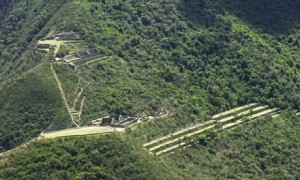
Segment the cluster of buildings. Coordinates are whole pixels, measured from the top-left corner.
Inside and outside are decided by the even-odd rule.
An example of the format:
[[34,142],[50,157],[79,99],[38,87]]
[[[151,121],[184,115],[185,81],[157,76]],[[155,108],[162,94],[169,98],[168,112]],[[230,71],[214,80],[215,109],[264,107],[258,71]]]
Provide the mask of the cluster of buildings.
[[127,128],[132,125],[138,122],[138,117],[126,117],[122,115],[118,115],[114,116],[108,116],[92,121],[92,125],[109,126],[116,127]]
[[49,36],[41,40],[56,40],[60,41],[67,40],[81,40],[81,39],[79,35],[80,34],[73,33],[60,33],[58,34]]
[[[76,41],[81,40],[80,36],[78,34],[74,33],[59,33],[61,34],[52,35],[45,38],[39,41],[37,45],[36,46],[36,51],[40,53],[46,53],[52,50],[55,51],[56,48],[58,48],[59,41]],[[54,42],[57,41],[57,43]]]
[[162,118],[168,116],[170,112],[168,110],[164,109],[161,109],[163,110],[157,112],[153,112],[149,114],[146,114],[144,113],[137,116],[132,117],[120,115],[116,115],[112,116],[112,115],[96,119],[97,120],[90,121],[92,122],[88,125],[97,126],[109,126],[114,127],[125,128],[126,129],[131,127],[136,124],[142,123],[160,118]]
[[46,53],[52,50],[53,52],[55,50],[56,46],[54,45],[43,43],[38,43],[36,47],[36,51],[40,53]]
[[[64,44],[75,43],[81,39],[79,35],[80,34],[72,33],[60,33],[58,34],[49,36],[45,38],[38,42],[36,46],[36,51],[40,53],[46,53],[53,50],[55,55],[58,52],[60,45]],[[102,53],[99,49],[95,48],[88,48],[80,51],[74,52],[61,58],[57,57],[54,57],[54,60],[58,62],[59,61],[65,62],[69,64],[72,69],[76,69],[79,66],[86,63],[91,60],[102,57],[104,53]]]
[[82,61],[86,60],[90,60],[94,58],[100,57],[102,54],[99,49],[95,48],[87,48],[89,49],[82,50],[71,54],[64,57],[63,59],[68,62],[69,61],[82,60]]

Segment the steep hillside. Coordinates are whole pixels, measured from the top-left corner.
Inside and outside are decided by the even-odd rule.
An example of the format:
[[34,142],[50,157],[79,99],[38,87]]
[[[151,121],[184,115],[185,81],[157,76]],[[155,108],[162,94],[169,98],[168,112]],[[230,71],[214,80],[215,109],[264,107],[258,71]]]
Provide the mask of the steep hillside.
[[295,0],[285,0],[287,1],[277,0],[270,1],[266,0],[265,1],[253,0],[239,0],[235,1],[225,0],[218,0],[228,11],[233,13],[240,18],[249,23],[258,29],[265,33],[271,34],[276,36],[285,35],[289,35],[297,29],[299,30],[300,24],[300,14],[298,13],[300,5],[300,2]]
[[118,135],[108,135],[110,136],[69,138],[56,140],[35,142],[30,145],[27,150],[21,150],[14,155],[9,157],[0,157],[0,178],[7,179],[7,178],[16,179],[104,179],[185,179],[190,177],[184,175],[174,166],[152,157],[144,151],[131,138],[121,137]]
[[[71,126],[70,114],[77,114],[78,118],[73,124],[86,125],[98,117],[118,114],[135,116],[143,114],[152,115],[167,110],[169,115],[157,120],[137,126],[127,133],[138,141],[167,132],[174,132],[178,127],[190,122],[205,121],[213,114],[254,102],[284,109],[290,109],[291,113],[280,120],[261,125],[264,129],[285,135],[280,137],[271,134],[275,141],[266,141],[269,134],[257,135],[261,130],[255,125],[245,129],[239,128],[233,133],[240,137],[242,132],[263,141],[258,143],[258,149],[248,149],[256,142],[230,141],[230,134],[225,136],[223,140],[233,147],[245,158],[232,162],[220,141],[214,141],[207,146],[197,146],[182,155],[176,155],[166,158],[167,163],[175,161],[174,171],[165,177],[175,177],[190,178],[190,174],[195,177],[202,173],[215,177],[240,178],[255,178],[246,170],[250,168],[261,177],[273,176],[277,170],[282,177],[299,176],[296,172],[299,156],[296,151],[299,145],[293,134],[298,132],[299,119],[292,116],[292,112],[300,109],[300,50],[299,21],[300,3],[295,0],[234,1],[224,0],[109,0],[48,0],[12,1],[0,0],[0,151],[8,150],[31,139],[43,131],[60,129]],[[93,138],[80,138],[39,142],[20,154],[21,159],[32,153],[24,162],[16,162],[20,155],[12,156],[0,166],[5,167],[0,173],[3,178],[13,175],[17,178],[33,178],[39,175],[53,174],[53,178],[61,177],[82,178],[89,176],[96,178],[107,176],[113,179],[119,176],[138,178],[139,172],[145,177],[155,175],[159,178],[169,169],[159,169],[160,162],[148,163],[156,158],[143,155],[143,149],[136,149],[137,153],[131,151],[131,140],[115,144],[121,138],[114,136],[105,136],[99,140],[108,147],[99,147]],[[70,43],[69,46],[81,51],[85,48],[96,48],[101,52],[105,52],[105,58],[73,69],[68,63],[53,61],[53,52],[43,55],[35,52],[35,46],[38,40],[53,34],[72,31],[79,34],[82,40],[79,46]],[[117,156],[123,156],[112,150],[115,146],[119,150],[124,145],[129,158],[127,168],[134,164],[132,177],[129,168],[113,174],[105,166],[117,171],[121,161]],[[104,154],[109,153],[103,159],[113,158],[108,163],[92,165],[93,157],[85,157],[94,150],[102,148]],[[284,148],[273,147],[277,138],[291,145]],[[51,154],[51,150],[60,149],[62,145],[65,149],[77,147],[62,153]],[[199,165],[199,161],[206,160],[203,154],[212,159],[212,166],[206,164]],[[38,175],[34,173],[45,159],[49,160],[48,164],[42,164],[44,169]],[[270,150],[256,153],[263,144]],[[295,162],[284,159],[288,154],[295,157]],[[221,160],[224,166],[213,172],[208,167],[218,168]],[[55,167],[57,155],[61,158],[60,167]],[[239,173],[225,171],[235,166],[242,167],[234,169]],[[105,174],[95,174],[91,168],[95,168]],[[267,153],[279,157],[273,161],[273,157],[263,156]],[[50,68],[50,62],[57,77],[55,80]],[[66,53],[67,45],[62,47],[60,54]],[[44,150],[47,154],[41,157],[33,153],[42,154]],[[62,169],[70,169],[70,173],[62,172]],[[284,164],[281,171],[275,167]],[[62,92],[58,87],[57,81],[61,83]],[[259,163],[253,162],[251,158],[258,159]],[[276,169],[267,169],[266,164]],[[203,171],[199,170],[202,165],[206,167]],[[287,162],[291,162],[292,167],[287,166]],[[186,162],[180,163],[181,157]],[[179,174],[177,169],[184,169]],[[144,170],[149,166],[150,172]],[[220,150],[218,155],[214,149]],[[63,164],[66,158],[68,164]],[[271,159],[272,163],[265,163]],[[163,163],[162,167],[169,166]]]
[[220,135],[214,140],[206,140],[195,146],[179,151],[177,151],[170,155],[158,158],[149,154],[142,146],[138,144],[134,137],[115,134],[103,136],[81,137],[66,138],[50,140],[43,140],[31,143],[26,147],[4,155],[0,156],[0,178],[7,179],[34,179],[38,178],[49,179],[167,179],[275,179],[279,178],[288,179],[296,179],[300,176],[299,162],[300,164],[299,117],[294,116],[290,117],[290,112],[272,121],[268,118],[259,120],[254,123],[239,127],[234,130]]
[[47,63],[41,65],[29,72],[19,79],[15,80],[13,84],[4,87],[1,92],[0,97],[0,122],[1,120],[0,129],[0,152],[13,148],[29,140],[38,135],[43,131],[48,130],[53,130],[62,129],[71,126],[71,121],[64,106],[63,105],[61,96],[51,71],[50,70],[50,65]]
[[[92,82],[87,88],[85,94],[87,98],[84,116],[86,120],[98,115],[110,113],[135,114],[144,111],[155,111],[160,108],[167,108],[179,111],[183,109],[189,114],[201,115],[210,114],[252,101],[262,102],[283,107],[291,105],[297,109],[299,96],[294,93],[298,89],[299,75],[299,46],[292,48],[268,34],[264,34],[225,9],[221,8],[222,4],[213,3],[209,1],[201,4],[194,1],[149,1],[145,2],[127,1],[99,1],[80,2],[74,1],[64,10],[69,14],[76,13],[76,18],[72,17],[72,21],[66,21],[71,17],[66,16],[61,20],[66,23],[58,25],[58,29],[68,29],[80,32],[85,39],[89,46],[105,50],[114,57],[80,69],[88,81]],[[80,5],[84,8],[74,10]],[[287,34],[282,36],[287,38]]]
[[[84,91],[86,98],[83,116],[85,122],[98,116],[110,114],[129,114],[133,115],[143,112],[159,111],[161,109],[169,109],[175,113],[174,119],[178,122],[183,121],[198,120],[206,116],[252,101],[265,103],[284,108],[291,106],[295,108],[299,108],[299,96],[296,92],[299,88],[299,46],[295,43],[288,43],[288,38],[296,42],[294,35],[282,34],[281,40],[271,34],[263,34],[260,29],[238,17],[235,12],[222,7],[224,2],[214,3],[210,1],[204,1],[200,4],[195,1],[108,1],[88,1],[74,1],[64,10],[68,14],[77,13],[71,22],[66,15],[62,20],[66,23],[58,25],[60,30],[68,29],[80,32],[90,47],[97,47],[108,52],[113,57],[81,68],[81,75],[90,83]],[[289,31],[296,32],[297,27],[293,26]],[[299,9],[299,5],[295,4],[294,9]],[[74,10],[81,5],[82,9]],[[281,2],[282,7],[285,2]],[[289,16],[285,18],[294,18]]]
[[42,61],[42,57],[34,53],[34,46],[37,40],[46,35],[50,30],[50,26],[49,21],[66,1],[63,0],[59,1],[54,0],[46,1],[37,0],[25,1],[18,0],[10,1],[2,0],[0,3],[3,5],[1,6],[0,20],[0,87],[5,82],[9,81],[12,77],[16,77],[33,67]]
[[[125,1],[85,1],[43,1],[16,1],[13,9],[4,15],[5,19],[2,23],[1,37],[4,37],[2,56],[3,80],[9,79],[10,75],[23,71],[40,61],[47,60],[33,51],[33,46],[36,41],[50,32],[74,31],[79,33],[88,47],[96,47],[105,52],[110,58],[81,67],[79,75],[85,85],[83,96],[86,97],[83,109],[81,124],[85,124],[94,118],[109,114],[117,114],[134,115],[144,113],[156,112],[165,109],[175,112],[173,119],[178,123],[185,123],[192,120],[199,120],[218,112],[250,102],[260,102],[284,108],[289,106],[299,108],[299,47],[293,34],[283,33],[280,40],[271,34],[262,34],[260,29],[249,23],[230,4],[223,9],[224,1],[215,2],[209,1],[136,1],[131,0]],[[64,90],[68,97],[74,97],[73,92],[67,87],[76,87],[77,81],[75,77],[70,80],[64,76],[78,76],[64,65],[55,68],[60,72]],[[250,4],[239,3],[245,8],[259,3],[255,1]],[[296,17],[284,15],[292,22],[298,22]],[[296,32],[297,26],[292,26],[290,32]],[[299,9],[297,2],[292,9]],[[31,13],[23,17],[25,10]],[[261,11],[257,10],[256,14],[261,15]],[[291,6],[287,2],[286,7]],[[275,10],[278,5],[274,4]],[[24,48],[29,45],[29,49]]]
[[50,56],[45,56],[35,53],[34,49],[36,42],[50,31],[50,23],[49,21],[66,1],[42,1],[38,0],[28,1],[5,1],[0,1],[1,14],[0,12],[0,109],[0,152],[10,149],[27,141],[46,130],[52,130],[64,128],[69,126],[69,118],[58,91],[57,85],[51,73],[48,62]]
[[221,135],[215,140],[208,142],[204,142],[192,148],[188,148],[183,151],[175,153],[163,159],[173,161],[183,171],[194,175],[196,179],[200,179],[205,175],[214,179],[296,179],[300,177],[300,143],[299,138],[300,118],[293,115],[289,112],[282,116],[271,121],[268,119],[256,121],[255,123],[243,126]]

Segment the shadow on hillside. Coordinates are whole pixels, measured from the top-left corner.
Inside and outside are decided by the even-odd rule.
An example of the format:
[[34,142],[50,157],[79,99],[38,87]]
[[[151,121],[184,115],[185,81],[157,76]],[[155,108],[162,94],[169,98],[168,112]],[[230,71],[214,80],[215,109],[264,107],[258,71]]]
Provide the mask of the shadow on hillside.
[[233,0],[219,0],[219,7],[223,7],[227,11],[234,14],[245,21],[251,24],[255,27],[263,31],[263,32],[275,35],[282,34],[288,34],[292,32],[294,28],[299,29],[300,27],[300,0]]
[[237,16],[238,17],[254,26],[256,28],[261,30],[265,33],[274,35],[285,34],[289,34],[295,29],[300,29],[300,0],[219,0],[215,1],[205,0],[181,0],[180,7],[182,14],[195,24],[199,24],[203,25],[208,26],[212,25],[218,21],[217,14],[221,14],[226,11]]
[[210,8],[210,6],[206,1],[208,0],[181,0],[181,2],[179,6],[179,9],[184,16],[194,24],[192,25],[200,25],[208,27],[214,24],[217,20],[217,13],[215,13],[213,8]]

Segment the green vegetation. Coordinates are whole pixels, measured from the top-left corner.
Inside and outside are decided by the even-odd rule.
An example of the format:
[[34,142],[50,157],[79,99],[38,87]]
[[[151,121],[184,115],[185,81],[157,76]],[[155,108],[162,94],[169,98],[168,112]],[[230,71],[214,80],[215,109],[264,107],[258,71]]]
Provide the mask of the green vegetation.
[[76,97],[76,91],[79,91],[78,86],[79,85],[79,88],[83,87],[82,82],[78,85],[79,79],[77,75],[69,68],[67,66],[56,64],[53,66],[55,71],[56,72],[59,79],[61,81],[62,87],[66,95],[67,100],[70,107],[72,107],[75,99]]
[[296,179],[300,177],[300,169],[299,165],[300,161],[299,145],[300,127],[300,118],[293,115],[289,112],[272,121],[264,120],[256,121],[245,126],[239,127],[229,132],[219,135],[217,139],[194,146],[168,156],[163,158],[174,163],[186,173],[192,175],[197,179],[205,177],[216,179]]
[[4,10],[0,14],[0,23],[1,27],[0,34],[0,88],[5,83],[9,82],[14,77],[18,77],[22,73],[27,71],[45,59],[34,52],[34,48],[38,40],[45,36],[49,32],[53,22],[50,21],[56,13],[65,2],[66,4],[66,0],[57,1],[55,0],[44,1],[40,0],[28,0],[24,1],[22,0],[6,1],[1,1],[1,6]]
[[43,131],[48,130],[58,130],[70,126],[70,119],[64,106],[56,83],[51,73],[49,64],[45,63],[38,67],[31,72],[27,73],[21,78],[14,81],[14,84],[4,87],[0,96],[0,118],[1,122],[0,127],[0,152],[13,148],[29,140],[38,135]]
[[117,179],[123,178],[128,179],[198,179],[204,178],[211,179],[273,179],[279,177],[285,179],[293,179],[299,177],[300,170],[298,165],[300,162],[299,140],[298,140],[300,129],[299,118],[288,112],[276,119],[271,121],[267,119],[257,121],[246,126],[238,127],[232,131],[226,132],[216,138],[216,134],[212,132],[208,132],[197,139],[202,143],[159,159],[151,155],[138,144],[135,139],[126,135],[122,135],[115,134],[103,136],[77,137],[46,140],[31,142],[26,149],[15,150],[14,152],[0,157],[0,178],[7,179],[34,179],[38,178],[49,179]]
[[[96,117],[109,114],[127,114],[132,115],[144,112],[158,111],[162,107],[180,114],[182,121],[186,120],[193,115],[201,118],[251,101],[265,103],[270,105],[284,108],[291,106],[295,108],[299,107],[299,96],[295,93],[298,89],[294,82],[299,82],[299,73],[298,69],[299,57],[296,46],[292,48],[286,44],[284,38],[289,39],[288,35],[282,34],[283,41],[278,41],[276,36],[264,34],[254,28],[234,15],[229,8],[222,9],[223,2],[214,3],[210,1],[204,1],[200,4],[195,1],[160,1],[140,2],[114,0],[114,1],[73,1],[64,7],[64,11],[76,15],[75,20],[67,21],[68,16],[63,16],[62,20],[57,23],[57,28],[78,31],[90,47],[95,46],[113,55],[113,57],[81,68],[82,75],[92,84],[85,90],[86,102],[83,117],[85,122]],[[133,8],[133,3],[138,9]],[[79,6],[83,9],[75,8]]]
[[284,1],[280,0],[267,1],[251,0],[237,0],[235,1],[225,0],[218,1],[229,11],[233,13],[240,18],[249,23],[258,29],[265,33],[268,33],[277,36],[288,35],[294,32],[295,29],[299,28],[300,18],[300,14],[298,13],[300,5],[299,1],[293,0],[288,0]]
[[66,57],[64,56],[69,55],[70,51],[71,50],[67,47],[69,46],[64,45],[61,45],[56,55],[56,57],[61,58]]
[[[134,141],[140,141],[160,134],[174,132],[178,127],[191,122],[205,122],[214,114],[236,107],[254,102],[284,109],[300,110],[300,47],[299,24],[300,2],[295,0],[243,0],[138,0],[29,0],[2,0],[0,6],[0,151],[8,150],[31,139],[43,131],[59,129],[70,126],[70,118],[66,110],[48,63],[53,54],[41,55],[34,50],[37,41],[49,34],[72,31],[80,34],[83,40],[74,48],[69,44],[59,50],[59,56],[71,53],[78,47],[97,48],[107,54],[108,58],[81,66],[74,72],[64,64],[52,65],[60,78],[69,105],[79,109],[81,99],[85,96],[81,125],[87,125],[91,119],[110,114],[134,115],[155,113],[164,110],[170,111],[170,116],[137,126],[125,135],[130,137],[105,136],[100,138],[71,138],[37,142],[23,151],[9,157],[0,163],[0,179],[10,177],[15,179],[40,177],[51,178],[109,178],[126,177],[134,179],[152,178],[192,178],[199,179],[203,177],[253,179],[271,179],[279,176],[283,179],[299,178],[299,126],[299,119],[290,113],[274,121],[260,121],[254,124],[235,129],[232,134],[226,134],[208,142],[206,136],[200,137],[202,144],[165,158],[161,162],[137,147]],[[101,148],[101,161],[94,163],[89,154]],[[85,88],[79,100],[74,103],[79,88]],[[241,119],[238,123],[246,120],[241,113]],[[59,164],[53,159],[59,159]],[[121,149],[126,153],[120,154]]]
[[170,164],[168,165],[162,161],[154,158],[145,151],[142,150],[140,145],[136,144],[134,140],[130,138],[117,135],[84,137],[76,138],[68,138],[56,140],[51,140],[34,142],[29,146],[27,150],[21,150],[8,158],[0,157],[0,178],[7,179],[94,179],[178,179],[183,179],[184,176],[181,177],[177,168]]

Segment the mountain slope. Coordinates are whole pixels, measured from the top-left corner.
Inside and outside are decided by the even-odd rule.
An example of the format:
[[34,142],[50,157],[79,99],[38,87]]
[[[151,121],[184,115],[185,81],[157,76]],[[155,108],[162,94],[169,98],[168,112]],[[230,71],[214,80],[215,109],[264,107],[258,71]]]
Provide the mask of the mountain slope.
[[203,145],[198,145],[193,148],[188,148],[181,152],[175,153],[166,158],[176,163],[178,167],[182,167],[183,170],[195,175],[195,179],[200,179],[205,175],[219,179],[296,179],[300,177],[300,169],[299,165],[300,161],[300,156],[299,152],[300,145],[299,136],[300,118],[293,115],[289,112],[282,116],[271,121],[268,119],[261,119],[253,123],[242,126],[218,136],[217,140],[214,140]]
[[299,170],[300,155],[299,152],[299,117],[293,116],[289,117],[291,113],[284,113],[286,114],[270,121],[270,118],[260,119],[254,123],[247,124],[234,130],[220,134],[215,140],[208,141],[183,150],[174,152],[172,155],[164,156],[159,159],[151,155],[131,136],[114,134],[103,136],[77,137],[53,139],[54,140],[43,140],[32,142],[25,148],[14,150],[14,152],[0,156],[0,178],[7,179],[34,179],[38,178],[51,179],[163,179],[255,179],[275,179],[277,178],[292,179],[300,177]]
[[0,152],[13,148],[25,142],[38,135],[45,130],[56,130],[65,128],[71,126],[71,121],[63,104],[58,87],[50,69],[50,66],[48,63],[42,64],[38,67],[25,75],[19,79],[15,80],[13,84],[4,87],[1,92],[0,97],[0,118],[1,122],[0,129]]
[[44,36],[49,32],[50,28],[49,20],[51,19],[66,1],[58,1],[54,0],[48,1],[35,0],[31,1],[24,1],[17,0],[13,1],[0,1],[3,5],[4,10],[1,10],[0,17],[0,65],[0,88],[3,83],[9,81],[13,77],[18,77],[21,73],[25,72],[39,63],[40,63],[43,58],[35,53],[34,52],[34,47],[37,40]]
[[[35,52],[34,47],[38,40],[50,34],[74,31],[82,37],[81,48],[96,48],[106,53],[107,58],[80,67],[76,72],[70,69],[68,64],[51,62],[61,82],[69,106],[82,109],[80,125],[87,125],[92,120],[102,116],[118,114],[135,116],[142,114],[156,114],[167,109],[171,114],[164,118],[140,125],[129,132],[129,136],[137,136],[138,141],[167,132],[171,132],[189,122],[204,121],[213,114],[253,102],[265,104],[284,109],[300,110],[300,74],[299,3],[295,0],[284,1],[276,0],[255,1],[200,0],[142,0],[138,1],[134,0],[86,0],[44,1],[40,0],[24,1],[2,1],[0,37],[0,141],[1,151],[10,149],[29,140],[45,130],[53,130],[71,126],[71,122],[56,83],[50,70],[49,62],[52,58],[52,54],[42,55]],[[186,161],[180,165],[180,156],[174,156],[174,163],[188,174],[192,173],[195,178],[197,174],[206,173],[210,176],[221,176],[234,177],[231,172],[225,174],[226,169],[214,172],[207,169],[202,172],[197,163],[192,161],[191,156],[201,160],[203,150],[202,146],[182,154]],[[294,116],[286,118],[288,131],[283,140],[293,144],[287,151],[295,152],[292,147],[299,147],[292,134],[297,130],[297,124],[292,124]],[[68,147],[75,146],[79,149],[78,140],[62,141],[53,139],[54,144]],[[7,169],[2,171],[4,177],[11,172],[20,177],[15,171],[23,171],[22,166],[26,165],[30,166],[31,159],[19,165],[20,169]],[[72,174],[61,174],[51,167],[47,173],[75,177],[77,172],[84,171],[78,164]],[[242,174],[235,177],[251,177],[245,170],[238,169]],[[283,166],[284,171],[291,171],[296,177],[295,168]],[[95,144],[82,141],[82,145],[88,149]],[[77,102],[74,99],[81,88],[83,89]],[[247,129],[255,138],[256,128],[251,129]],[[219,148],[221,142],[215,142],[210,146]],[[274,150],[271,143],[263,141],[266,146]],[[245,163],[252,162],[247,159],[240,164],[247,169]],[[226,159],[226,152],[222,151],[219,155]],[[270,130],[285,132],[273,126]],[[28,171],[25,176],[38,176]],[[109,157],[116,157],[119,153],[113,152]],[[14,164],[4,164],[3,167],[13,167]],[[252,149],[246,152],[246,156],[256,150]],[[38,164],[41,160],[37,157],[33,157]],[[37,151],[43,151],[37,143]],[[190,177],[181,173],[180,177]],[[254,169],[259,165],[255,164],[251,167]],[[281,171],[283,177],[289,177]],[[109,137],[102,138],[108,142]],[[258,157],[265,161],[266,157]],[[276,161],[272,166],[279,165]],[[87,165],[92,160],[88,158]]]
[[[176,123],[183,124],[192,119],[197,120],[227,109],[253,101],[285,108],[289,106],[299,108],[299,61],[299,48],[296,43],[288,44],[290,37],[283,34],[279,42],[275,36],[264,34],[232,13],[230,9],[223,8],[223,2],[201,1],[137,1],[85,1],[49,1],[45,2],[37,0],[28,2],[16,2],[13,9],[5,15],[2,24],[5,28],[0,32],[5,39],[3,52],[11,52],[8,56],[2,53],[1,58],[10,60],[3,61],[3,72],[1,84],[14,74],[19,74],[40,61],[46,61],[47,59],[33,52],[33,46],[36,41],[50,32],[74,31],[79,33],[83,39],[87,47],[96,47],[110,55],[110,58],[81,67],[79,75],[87,85],[82,96],[86,97],[82,115],[82,124],[86,124],[92,119],[109,114],[115,114],[134,115],[144,113],[156,112],[166,108],[174,112]],[[22,7],[28,8],[28,16],[10,19],[25,11]],[[63,74],[75,73],[68,70],[64,65],[60,65]],[[72,97],[74,92],[64,88],[67,97]],[[61,77],[67,83],[77,83]],[[17,52],[12,51],[12,47],[19,47]],[[8,27],[20,27],[24,28],[10,29]],[[29,49],[22,48],[29,44]],[[295,8],[300,8],[296,3]],[[35,16],[41,18],[31,18]]]
[[[1,157],[0,164],[0,178],[24,179],[34,179],[38,178],[49,179],[175,179],[179,179],[188,178],[188,176],[184,176],[174,169],[171,169],[172,165],[168,167],[167,164],[162,161],[155,159],[140,148],[132,139],[119,136],[120,135],[106,135],[108,136],[82,137],[68,138],[56,140],[45,140],[33,143],[29,145],[28,150],[21,150],[15,154],[14,158],[8,157],[8,159]],[[16,160],[21,158],[22,161]]]

